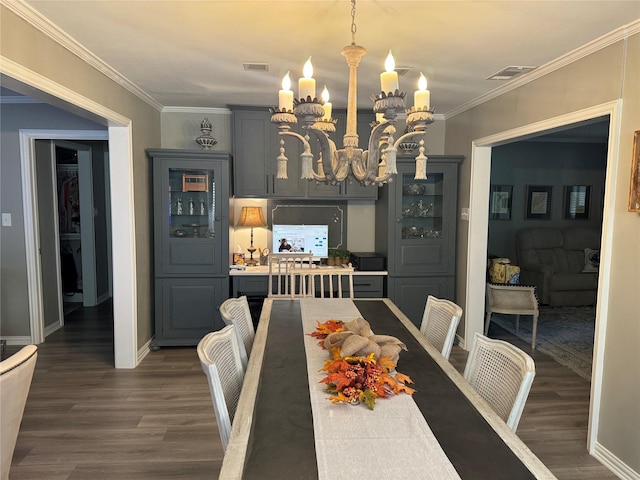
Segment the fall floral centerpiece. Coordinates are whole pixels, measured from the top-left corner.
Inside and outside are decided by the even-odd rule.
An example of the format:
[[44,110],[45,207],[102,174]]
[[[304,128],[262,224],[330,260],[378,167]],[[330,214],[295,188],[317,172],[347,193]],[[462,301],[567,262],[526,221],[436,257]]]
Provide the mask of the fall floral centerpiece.
[[316,330],[309,335],[316,338],[320,339],[319,344],[323,349],[325,348],[324,341],[325,338],[332,333],[338,333],[344,331],[344,322],[340,320],[331,319],[324,322],[317,321],[317,326]]
[[396,364],[387,356],[376,359],[373,352],[366,356],[350,356],[342,357],[340,348],[332,348],[332,360],[327,360],[322,370],[328,373],[320,382],[327,384],[327,392],[335,394],[328,398],[334,403],[340,403],[357,404],[362,402],[373,411],[376,400],[380,397],[384,398],[392,394],[406,393],[411,395],[416,391],[405,384],[413,383],[407,375],[394,371]]

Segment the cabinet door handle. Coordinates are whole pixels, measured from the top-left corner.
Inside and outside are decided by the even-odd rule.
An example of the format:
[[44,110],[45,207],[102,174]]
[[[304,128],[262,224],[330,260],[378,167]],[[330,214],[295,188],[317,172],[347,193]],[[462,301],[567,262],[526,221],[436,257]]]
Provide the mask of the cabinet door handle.
[[272,193],[275,193],[275,179],[276,175],[274,174],[272,174]]
[[265,176],[265,189],[266,193],[269,193],[269,176],[267,173]]

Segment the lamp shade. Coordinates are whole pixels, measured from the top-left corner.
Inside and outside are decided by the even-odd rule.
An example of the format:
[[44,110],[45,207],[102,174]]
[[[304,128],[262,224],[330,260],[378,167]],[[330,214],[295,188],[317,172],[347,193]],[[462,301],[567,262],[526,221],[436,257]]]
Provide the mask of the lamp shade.
[[263,215],[262,207],[242,207],[239,220],[235,226],[254,227],[263,227],[267,225]]

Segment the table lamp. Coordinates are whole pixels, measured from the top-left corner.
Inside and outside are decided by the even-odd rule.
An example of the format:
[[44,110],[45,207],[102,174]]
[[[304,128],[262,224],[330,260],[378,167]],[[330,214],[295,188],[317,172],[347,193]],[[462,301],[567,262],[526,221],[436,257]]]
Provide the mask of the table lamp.
[[246,260],[247,266],[255,266],[258,261],[253,259],[253,253],[257,250],[253,245],[253,227],[265,227],[267,224],[264,218],[262,208],[260,207],[242,207],[239,220],[236,225],[237,226],[251,227],[251,238],[250,247],[247,249],[250,253],[250,259]]

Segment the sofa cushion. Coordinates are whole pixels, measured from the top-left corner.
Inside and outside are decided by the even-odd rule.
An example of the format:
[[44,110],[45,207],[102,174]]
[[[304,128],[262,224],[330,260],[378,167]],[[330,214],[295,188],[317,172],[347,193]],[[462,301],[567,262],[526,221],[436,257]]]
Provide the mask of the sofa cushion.
[[564,291],[591,290],[596,290],[598,278],[597,274],[581,273],[567,273],[563,274],[558,274],[552,275],[549,279],[549,290]]

